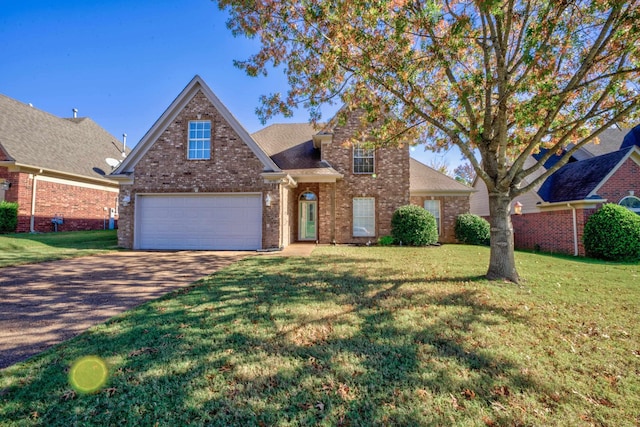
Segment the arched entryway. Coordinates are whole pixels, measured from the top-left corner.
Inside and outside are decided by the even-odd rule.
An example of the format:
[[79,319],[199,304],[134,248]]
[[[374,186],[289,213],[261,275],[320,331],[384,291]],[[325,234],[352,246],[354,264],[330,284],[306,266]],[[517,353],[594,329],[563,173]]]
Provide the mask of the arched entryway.
[[317,241],[317,196],[312,191],[305,191],[300,195],[298,208],[299,216],[298,228],[299,232],[298,239],[301,241]]

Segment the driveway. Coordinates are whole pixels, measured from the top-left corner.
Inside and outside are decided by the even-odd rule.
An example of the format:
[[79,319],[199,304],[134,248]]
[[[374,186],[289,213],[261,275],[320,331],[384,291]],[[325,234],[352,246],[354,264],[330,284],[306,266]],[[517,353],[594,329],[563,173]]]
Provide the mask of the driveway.
[[255,252],[218,252],[183,251],[179,252],[123,252],[0,269],[0,369],[24,360],[57,344],[79,334],[89,328],[127,310],[189,284]]

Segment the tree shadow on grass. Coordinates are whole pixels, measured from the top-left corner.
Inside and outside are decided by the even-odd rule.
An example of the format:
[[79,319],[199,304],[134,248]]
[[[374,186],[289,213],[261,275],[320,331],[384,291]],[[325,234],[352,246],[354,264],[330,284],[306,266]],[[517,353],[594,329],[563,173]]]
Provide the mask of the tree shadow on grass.
[[[532,380],[514,357],[484,341],[482,329],[525,322],[517,313],[487,302],[478,287],[469,286],[481,276],[440,279],[405,278],[397,267],[378,259],[323,257],[321,261],[298,258],[256,258],[245,260],[202,281],[118,317],[43,355],[23,370],[18,367],[7,370],[0,416],[13,420],[37,416],[38,421],[50,425],[164,424],[169,425],[443,425],[491,414],[495,404],[505,409],[493,418],[498,422],[513,423],[515,414],[507,408],[509,393],[544,393],[547,387]],[[72,361],[87,354],[98,354],[111,364],[111,377],[105,389],[97,394],[70,396],[65,371]],[[375,274],[358,274],[358,266],[375,263]]]

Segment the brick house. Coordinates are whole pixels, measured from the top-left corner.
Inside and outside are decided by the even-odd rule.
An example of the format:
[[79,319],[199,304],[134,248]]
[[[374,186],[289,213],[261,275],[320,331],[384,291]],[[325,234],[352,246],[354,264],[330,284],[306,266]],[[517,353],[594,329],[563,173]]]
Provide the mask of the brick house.
[[[630,129],[609,128],[599,136],[599,144],[587,144],[575,153],[568,163],[554,173],[535,189],[514,199],[513,203],[521,203],[522,215],[512,214],[515,247],[519,249],[536,250],[585,256],[582,240],[584,226],[589,216],[605,203],[615,203],[620,204],[640,214],[640,139],[640,126]],[[473,187],[478,191],[471,196],[471,212],[488,218],[489,214],[487,188],[482,180],[476,179]],[[550,158],[545,164],[545,170],[553,166],[562,157],[558,155]],[[525,167],[530,166],[535,161],[533,157]],[[534,156],[539,158],[543,153]]]
[[[89,118],[60,118],[0,94],[0,201],[18,202],[18,221],[17,232],[52,232],[56,226],[59,231],[101,229],[114,224],[117,217],[118,185],[106,177],[112,168],[106,163],[105,158],[121,158],[123,144]],[[60,218],[60,224],[53,224],[52,218]]]
[[120,201],[119,246],[137,249],[261,249],[281,248],[297,241],[328,243],[374,243],[378,237],[390,234],[391,215],[398,207],[412,202],[422,205],[438,215],[442,241],[453,241],[452,218],[469,210],[469,195],[473,190],[410,158],[408,146],[376,149],[352,145],[349,141],[357,124],[354,117],[342,126],[331,122],[320,131],[307,124],[276,124],[250,135],[221,102],[200,77],[196,76],[177,97],[111,177],[120,183]]

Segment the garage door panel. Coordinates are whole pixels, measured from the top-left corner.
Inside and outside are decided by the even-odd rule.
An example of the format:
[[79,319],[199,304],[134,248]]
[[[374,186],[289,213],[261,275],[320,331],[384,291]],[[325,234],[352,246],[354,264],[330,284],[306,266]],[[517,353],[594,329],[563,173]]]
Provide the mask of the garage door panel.
[[187,196],[146,195],[138,197],[136,221],[136,248],[141,249],[186,249],[251,250],[261,248],[262,218],[261,195],[237,194],[235,195],[209,195]]

